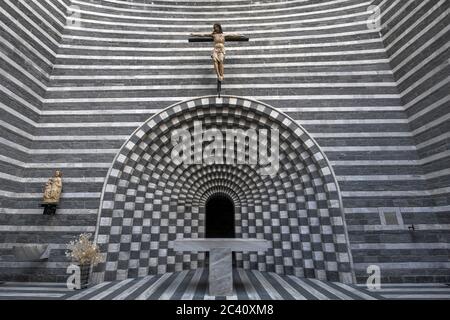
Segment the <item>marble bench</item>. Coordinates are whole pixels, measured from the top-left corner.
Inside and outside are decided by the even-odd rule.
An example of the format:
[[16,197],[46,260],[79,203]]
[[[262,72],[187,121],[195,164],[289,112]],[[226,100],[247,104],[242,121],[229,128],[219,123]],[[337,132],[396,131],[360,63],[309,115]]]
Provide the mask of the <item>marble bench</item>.
[[209,292],[211,296],[229,296],[233,294],[232,252],[266,252],[270,247],[270,241],[259,239],[181,239],[174,241],[174,250],[180,252],[209,252]]

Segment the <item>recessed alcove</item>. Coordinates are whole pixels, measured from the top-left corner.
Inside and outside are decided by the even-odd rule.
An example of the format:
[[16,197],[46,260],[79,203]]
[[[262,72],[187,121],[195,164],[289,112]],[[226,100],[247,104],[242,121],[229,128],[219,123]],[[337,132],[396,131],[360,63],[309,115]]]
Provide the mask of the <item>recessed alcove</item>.
[[205,238],[236,238],[235,227],[235,206],[233,202],[228,196],[217,194],[210,197],[207,202],[205,208]]

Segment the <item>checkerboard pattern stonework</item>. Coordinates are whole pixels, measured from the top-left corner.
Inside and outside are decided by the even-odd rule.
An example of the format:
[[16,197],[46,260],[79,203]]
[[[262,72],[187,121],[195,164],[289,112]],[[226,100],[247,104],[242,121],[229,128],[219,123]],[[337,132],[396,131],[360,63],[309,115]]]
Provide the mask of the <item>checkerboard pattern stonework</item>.
[[[236,267],[348,283],[353,281],[347,234],[340,195],[335,177],[327,159],[314,140],[293,120],[269,106],[252,100],[230,97],[220,98],[206,97],[177,104],[154,116],[138,129],[124,145],[111,167],[105,186],[98,220],[97,239],[104,256],[104,262],[94,269],[94,282],[117,280],[205,267],[205,253],[178,253],[173,250],[172,241],[181,238],[203,238],[205,231],[205,204],[210,196],[223,193],[233,200],[236,208],[236,237],[241,238],[260,238],[272,241],[272,248],[266,254],[236,253]],[[173,130],[186,128],[193,134],[195,121],[201,121],[204,128],[233,129],[278,129],[280,134],[280,168],[277,175],[271,176],[260,175],[256,166],[248,165],[175,165],[171,158],[172,145],[171,138]]]

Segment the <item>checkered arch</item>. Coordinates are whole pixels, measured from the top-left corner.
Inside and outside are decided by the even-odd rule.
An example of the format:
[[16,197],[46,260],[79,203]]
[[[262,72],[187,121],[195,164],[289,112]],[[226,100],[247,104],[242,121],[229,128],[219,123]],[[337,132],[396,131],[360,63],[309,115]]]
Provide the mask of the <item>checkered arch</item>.
[[[205,97],[179,103],[152,117],[136,131],[124,145],[114,161],[104,187],[99,214],[96,240],[102,251],[105,260],[95,268],[93,275],[95,282],[118,280],[177,271],[194,269],[205,266],[205,254],[200,252],[174,252],[173,240],[183,238],[203,238],[205,233],[205,205],[209,197],[221,193],[233,200],[235,206],[236,236],[240,238],[258,238],[270,240],[273,248],[263,254],[244,252],[235,253],[237,266],[241,268],[347,283],[353,282],[351,257],[339,188],[332,169],[326,157],[317,144],[302,127],[286,115],[263,103],[239,97]],[[201,121],[204,129],[213,128],[222,131],[229,129],[276,129],[279,133],[279,169],[276,175],[262,175],[257,164],[176,164],[171,157],[173,147],[171,137],[174,130],[185,129],[195,135],[194,125],[195,121]],[[247,142],[249,158],[256,154]]]

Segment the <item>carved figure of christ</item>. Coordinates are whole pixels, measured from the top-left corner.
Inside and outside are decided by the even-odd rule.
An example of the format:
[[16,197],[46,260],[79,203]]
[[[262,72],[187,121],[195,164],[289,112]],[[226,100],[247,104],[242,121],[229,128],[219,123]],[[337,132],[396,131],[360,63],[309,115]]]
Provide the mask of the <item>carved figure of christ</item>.
[[220,24],[215,24],[212,33],[191,33],[191,37],[189,38],[189,42],[214,42],[214,48],[211,56],[213,60],[214,65],[214,69],[216,73],[218,81],[218,87],[217,87],[219,98],[220,96],[221,88],[221,84],[224,79],[225,75],[225,58],[226,54],[225,41],[249,41],[249,38],[239,34],[224,34]]

